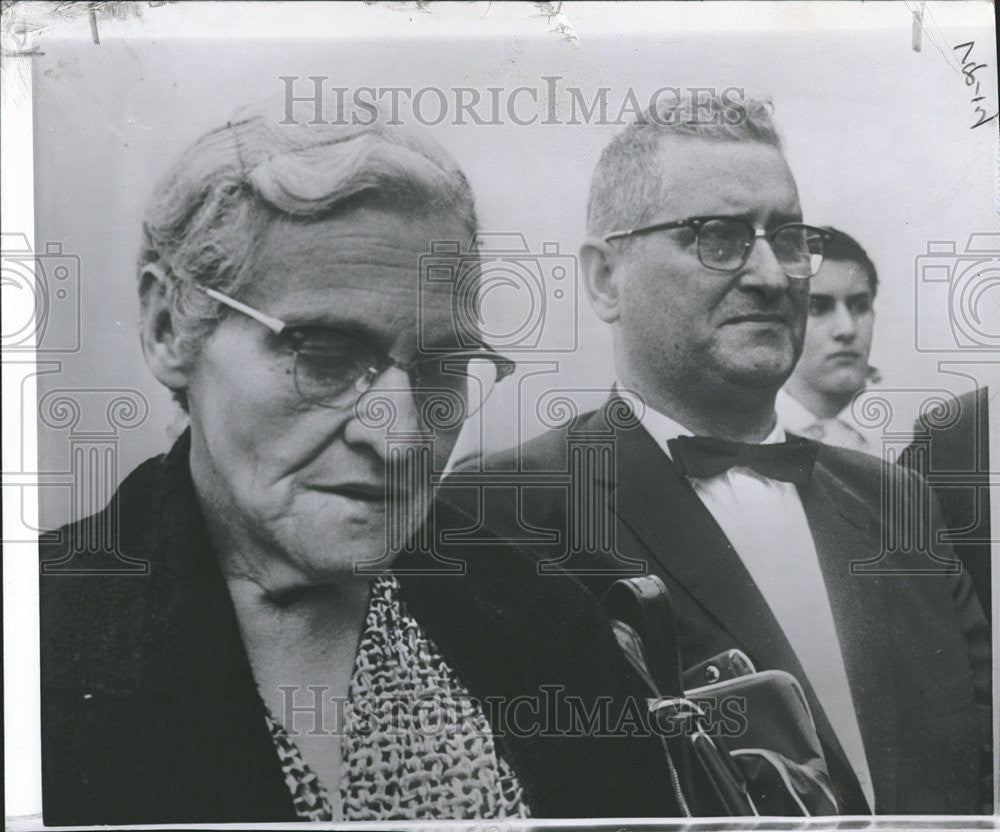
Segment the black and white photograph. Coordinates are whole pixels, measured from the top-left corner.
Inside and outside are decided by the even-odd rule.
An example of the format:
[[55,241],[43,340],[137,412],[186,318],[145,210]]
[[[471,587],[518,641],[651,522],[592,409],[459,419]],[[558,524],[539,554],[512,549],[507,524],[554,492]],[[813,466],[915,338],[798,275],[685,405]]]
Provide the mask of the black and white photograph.
[[992,644],[1000,474],[1000,132],[995,10],[986,0],[854,2],[4,2],[2,6],[3,595],[6,828],[259,825],[515,831],[541,829],[995,829],[999,707]]

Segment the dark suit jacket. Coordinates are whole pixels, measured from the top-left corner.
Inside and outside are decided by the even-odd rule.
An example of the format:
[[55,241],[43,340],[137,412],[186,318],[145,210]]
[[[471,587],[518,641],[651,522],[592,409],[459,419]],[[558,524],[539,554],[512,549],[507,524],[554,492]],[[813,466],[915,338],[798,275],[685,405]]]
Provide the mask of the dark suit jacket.
[[[185,435],[168,455],[148,460],[126,479],[106,510],[42,538],[41,626],[43,810],[46,824],[273,822],[298,820],[272,742],[226,586],[208,542],[187,466],[189,440]],[[394,565],[406,603],[474,696],[483,701],[500,749],[517,774],[534,817],[671,816],[678,811],[665,785],[669,777],[659,739],[574,730],[568,703],[572,695],[587,714],[603,703],[612,729],[644,691],[624,662],[600,608],[582,586],[565,576],[539,577],[534,560],[516,547],[500,544],[481,558],[466,546],[440,552],[464,562],[463,574],[443,573],[422,553],[401,556]],[[518,699],[545,702],[546,714],[505,708]],[[441,508],[437,519],[444,526],[470,522]]]
[[[910,539],[886,534],[881,507],[884,493],[922,494],[913,474],[858,453],[820,445],[814,476],[800,494],[820,559],[873,780],[878,813],[980,813],[990,798],[990,654],[982,612],[965,575],[939,573],[947,566],[912,548]],[[605,407],[507,452],[488,458],[481,469],[466,466],[443,493],[479,514],[480,523],[577,573],[598,595],[616,578],[652,571],[666,581],[678,620],[683,660],[687,667],[735,646],[745,651],[759,669],[785,669],[804,684],[845,814],[866,812],[866,804],[839,744],[785,636],[731,544],[689,484],[645,430],[634,421],[621,399],[612,398]],[[898,549],[882,558],[884,536]],[[935,556],[950,559],[946,549]]]
[[969,575],[989,622],[991,617],[991,549],[989,483],[988,388],[980,388],[958,398],[958,416],[955,422],[938,427],[925,415],[914,426],[915,439],[900,455],[900,463],[918,472],[927,479],[940,505],[954,550]]

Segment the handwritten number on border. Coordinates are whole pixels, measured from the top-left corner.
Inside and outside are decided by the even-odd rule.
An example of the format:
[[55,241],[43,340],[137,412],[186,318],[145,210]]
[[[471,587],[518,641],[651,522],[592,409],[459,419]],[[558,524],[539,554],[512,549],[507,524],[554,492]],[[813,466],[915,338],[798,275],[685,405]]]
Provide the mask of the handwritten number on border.
[[[971,57],[972,50],[975,44],[973,40],[953,47],[953,51],[965,50],[962,60],[963,64],[962,70],[967,86],[971,87],[975,84],[974,95],[970,102],[974,104],[985,99],[980,93],[981,84],[975,77],[976,72],[987,67],[986,63],[978,64]],[[998,112],[987,118],[985,109],[977,105],[975,109],[979,119],[969,129],[973,129],[998,118]]]

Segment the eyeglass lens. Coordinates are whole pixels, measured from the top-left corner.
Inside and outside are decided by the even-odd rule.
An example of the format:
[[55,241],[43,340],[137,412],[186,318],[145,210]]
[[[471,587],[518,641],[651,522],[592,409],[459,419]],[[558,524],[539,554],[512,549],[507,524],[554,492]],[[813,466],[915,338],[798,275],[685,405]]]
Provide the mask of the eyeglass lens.
[[[441,428],[457,424],[477,412],[492,391],[498,379],[497,364],[488,357],[453,354],[445,354],[424,359],[409,369],[410,383],[421,419],[429,426]],[[321,348],[316,344],[305,344],[296,350],[294,376],[296,389],[305,400],[323,407],[348,408],[374,383],[379,371],[375,369],[384,363],[376,353],[352,339],[325,338]]]
[[[699,259],[707,267],[722,270],[738,269],[746,262],[755,241],[753,227],[740,219],[720,219],[708,220],[698,228],[697,241]],[[787,225],[769,237],[770,244],[776,258],[788,276],[804,278],[810,277],[817,272],[822,261],[822,239],[808,226]]]

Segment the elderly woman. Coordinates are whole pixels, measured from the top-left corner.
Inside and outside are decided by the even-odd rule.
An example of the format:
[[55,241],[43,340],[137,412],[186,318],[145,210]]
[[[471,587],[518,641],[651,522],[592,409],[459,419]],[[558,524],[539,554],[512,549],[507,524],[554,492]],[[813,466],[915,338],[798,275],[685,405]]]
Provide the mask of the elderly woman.
[[426,527],[433,472],[442,470],[463,421],[513,367],[478,340],[456,280],[422,280],[420,263],[435,241],[468,241],[477,228],[472,193],[456,163],[433,141],[365,114],[321,129],[293,126],[248,111],[193,143],[160,183],[147,213],[138,270],[143,352],[151,371],[187,411],[190,426],[168,454],[148,460],[126,479],[104,512],[42,537],[43,794],[45,823],[65,824],[657,815],[675,813],[659,738],[633,736],[642,696],[593,600],[569,577],[540,573],[531,555],[498,540],[452,552],[439,542],[443,528],[471,528],[476,522],[441,504]]

